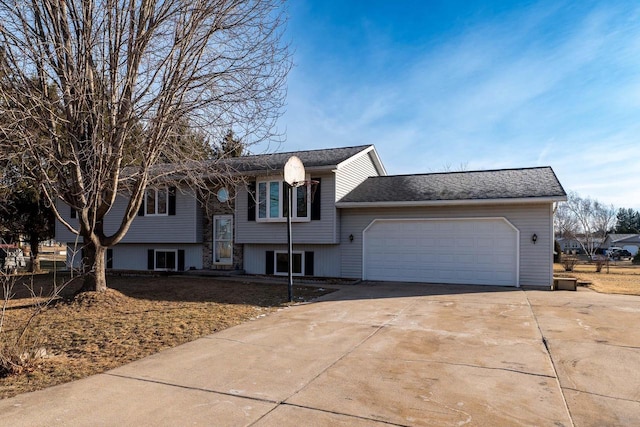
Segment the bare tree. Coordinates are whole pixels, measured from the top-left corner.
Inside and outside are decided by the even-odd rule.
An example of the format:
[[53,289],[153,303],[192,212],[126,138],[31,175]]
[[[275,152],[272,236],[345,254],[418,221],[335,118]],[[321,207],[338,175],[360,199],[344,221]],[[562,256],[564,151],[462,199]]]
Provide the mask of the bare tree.
[[614,226],[616,215],[616,210],[613,205],[607,206],[596,200],[589,198],[591,197],[582,198],[575,192],[569,191],[567,202],[559,205],[554,218],[556,229],[563,237],[573,238],[578,241],[585,253],[593,255],[599,243],[605,238],[607,233]]
[[597,238],[604,240],[609,232],[613,232],[616,222],[617,211],[613,204],[606,205],[594,199],[593,204],[594,213],[593,218],[594,233]]
[[578,223],[567,203],[559,203],[554,215],[554,228],[556,236],[566,238],[574,238],[578,231],[579,227]]
[[[290,66],[288,47],[282,43],[284,11],[280,0],[0,0],[0,105],[3,115],[0,119],[0,155],[20,159],[24,174],[40,185],[58,220],[82,238],[92,272],[85,281],[85,290],[106,291],[105,249],[119,242],[127,232],[142,202],[146,187],[178,181],[195,186],[206,186],[202,169],[215,170],[215,165],[200,161],[203,147],[187,145],[202,138],[180,138],[186,126],[212,144],[221,139],[230,128],[248,145],[275,137],[275,122],[281,113],[285,94],[284,85]],[[130,197],[118,229],[108,236],[103,227],[103,220],[114,204],[117,195],[125,193]],[[77,211],[78,225],[64,221],[55,200],[59,200]]]
[[443,167],[439,170],[438,171],[434,170],[434,172],[447,172],[445,173],[454,172],[464,172],[469,170],[468,166],[468,162],[460,162],[457,167],[454,167],[451,163],[447,163],[443,165]]

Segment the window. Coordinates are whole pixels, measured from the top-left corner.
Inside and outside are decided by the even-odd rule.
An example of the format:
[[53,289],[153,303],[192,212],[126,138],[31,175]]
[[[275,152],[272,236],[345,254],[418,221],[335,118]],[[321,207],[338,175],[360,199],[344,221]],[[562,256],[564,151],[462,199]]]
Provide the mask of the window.
[[[275,251],[275,275],[288,275],[288,252],[279,252]],[[304,269],[304,261],[303,252],[292,252],[292,259],[293,260],[292,267],[292,275],[303,275]]]
[[148,249],[148,270],[171,271],[184,271],[185,267],[185,249]]
[[145,206],[145,216],[156,215],[168,215],[168,209],[169,197],[167,188],[160,189],[146,189]]
[[176,215],[176,188],[174,187],[155,189],[148,189],[145,191],[143,201],[138,212],[138,216],[171,216]]
[[302,186],[294,189],[294,195],[295,199],[294,202],[294,208],[295,216],[299,218],[302,217],[308,217],[308,200],[307,195],[308,191],[306,186]]
[[[288,195],[287,184],[281,181],[258,181],[257,186],[256,199],[257,221],[282,221],[286,219],[288,211],[287,200]],[[301,221],[310,221],[309,206],[310,202],[309,197],[309,183],[305,186],[297,187],[293,189],[292,211],[292,220]]]
[[170,271],[176,270],[177,261],[177,250],[155,250],[155,263],[154,268],[155,270]]
[[221,215],[219,216],[214,216],[213,227],[213,258],[215,264],[223,264],[228,265],[232,264],[233,248],[233,219],[231,215]]

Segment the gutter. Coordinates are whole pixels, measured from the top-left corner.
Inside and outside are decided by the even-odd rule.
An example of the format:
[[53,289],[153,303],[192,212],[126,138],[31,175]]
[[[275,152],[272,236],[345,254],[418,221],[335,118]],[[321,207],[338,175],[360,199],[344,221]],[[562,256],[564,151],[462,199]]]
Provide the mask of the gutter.
[[389,201],[367,202],[336,202],[336,208],[360,208],[383,207],[417,207],[430,206],[483,205],[525,204],[545,203],[549,203],[562,201],[566,201],[566,196],[554,196],[552,197],[526,198],[485,199],[457,200],[443,200],[421,201]]

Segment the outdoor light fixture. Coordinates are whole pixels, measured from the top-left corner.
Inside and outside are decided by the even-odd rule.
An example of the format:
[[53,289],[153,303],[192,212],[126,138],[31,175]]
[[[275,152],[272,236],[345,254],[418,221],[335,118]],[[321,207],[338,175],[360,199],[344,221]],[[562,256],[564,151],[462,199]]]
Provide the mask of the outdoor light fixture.
[[537,234],[534,233],[532,236],[532,238],[531,238],[533,243],[535,244],[538,238]]
[[350,242],[353,242],[354,238],[353,234],[350,234],[349,237]]

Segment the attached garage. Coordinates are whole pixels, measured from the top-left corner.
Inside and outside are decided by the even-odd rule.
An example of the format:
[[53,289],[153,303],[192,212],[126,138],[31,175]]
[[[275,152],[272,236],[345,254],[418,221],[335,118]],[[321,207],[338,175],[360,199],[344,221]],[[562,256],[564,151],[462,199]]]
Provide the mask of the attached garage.
[[445,218],[443,219],[376,219],[363,231],[363,279],[374,280],[460,284],[519,286],[519,232],[506,218]]
[[566,194],[550,167],[369,177],[335,204],[340,211],[340,259],[342,276],[374,281],[414,282],[427,283],[546,287],[551,285],[553,274],[553,215],[555,203],[566,200]]

